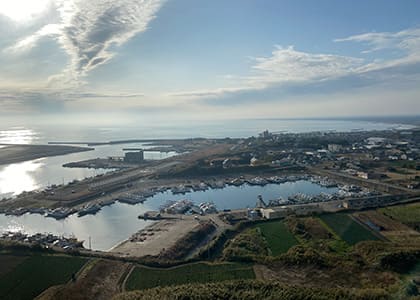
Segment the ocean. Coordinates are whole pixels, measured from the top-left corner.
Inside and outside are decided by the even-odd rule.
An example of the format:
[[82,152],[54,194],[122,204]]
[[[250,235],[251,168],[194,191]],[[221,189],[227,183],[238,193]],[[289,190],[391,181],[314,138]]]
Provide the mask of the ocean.
[[312,120],[294,119],[245,119],[243,120],[195,121],[156,123],[140,123],[135,126],[110,126],[106,127],[98,126],[65,126],[61,125],[37,126],[24,126],[0,127],[0,143],[44,144],[53,141],[62,141],[85,142],[136,139],[151,139],[192,138],[196,137],[211,138],[222,138],[226,137],[239,138],[254,136],[263,131],[296,133],[320,131],[335,131],[344,132],[362,130],[408,129],[414,126],[404,124],[379,122],[360,120],[322,120],[316,119]]

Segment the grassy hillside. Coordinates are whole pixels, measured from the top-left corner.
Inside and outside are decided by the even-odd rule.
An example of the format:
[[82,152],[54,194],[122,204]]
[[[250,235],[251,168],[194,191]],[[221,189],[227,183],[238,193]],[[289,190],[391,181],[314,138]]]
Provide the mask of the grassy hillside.
[[412,204],[399,206],[385,207],[378,210],[385,215],[390,217],[395,220],[397,220],[419,231],[420,231],[420,203],[416,203]]
[[378,289],[374,290],[342,289],[307,288],[294,286],[284,285],[274,282],[252,281],[248,280],[246,281],[232,281],[215,283],[199,284],[191,284],[178,286],[149,289],[148,290],[124,293],[114,297],[114,300],[139,300],[172,299],[198,299],[202,300],[225,299],[244,299],[253,300],[268,299],[297,300],[302,299],[321,300],[331,299],[350,300],[381,300],[390,299],[383,290]]
[[253,279],[255,276],[252,266],[247,265],[226,263],[227,264],[214,264],[198,263],[167,269],[159,269],[143,267],[136,267],[130,275],[127,281],[126,288],[128,290],[145,289],[160,286],[177,285],[189,283],[198,283],[213,282],[236,279]]
[[0,299],[9,299],[13,300],[24,299],[32,299],[49,287],[53,285],[62,284],[70,280],[72,274],[77,272],[84,264],[87,260],[79,257],[62,256],[36,255],[28,258],[7,273],[0,277]]
[[350,245],[353,245],[361,241],[370,240],[378,240],[378,237],[374,235],[371,231],[358,223],[352,219],[349,215],[342,213],[338,213],[334,214],[323,215],[319,218],[328,225],[339,237]]
[[298,242],[294,236],[283,222],[284,221],[278,221],[276,222],[271,222],[259,224],[256,227],[260,228],[262,236],[266,239],[267,243],[272,255],[275,256],[279,255],[279,254],[287,252],[290,248],[298,243]]

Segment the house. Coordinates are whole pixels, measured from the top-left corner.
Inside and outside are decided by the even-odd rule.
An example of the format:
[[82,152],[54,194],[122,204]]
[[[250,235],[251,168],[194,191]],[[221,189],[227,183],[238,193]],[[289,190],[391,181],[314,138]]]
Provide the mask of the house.
[[339,152],[343,150],[343,146],[338,144],[328,144],[328,151],[333,152]]
[[365,179],[381,179],[386,178],[386,175],[378,173],[365,172],[359,171],[357,173],[358,178],[359,177]]
[[359,171],[358,173],[357,171],[357,176],[364,179],[369,179],[369,174],[367,172],[363,172]]
[[256,157],[252,157],[250,161],[250,166],[256,166],[259,162],[259,161]]

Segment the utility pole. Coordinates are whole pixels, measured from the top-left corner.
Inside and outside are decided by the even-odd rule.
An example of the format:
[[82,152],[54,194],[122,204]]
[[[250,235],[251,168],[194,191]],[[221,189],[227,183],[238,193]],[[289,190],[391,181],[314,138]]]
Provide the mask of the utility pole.
[[91,236],[89,236],[89,250],[91,250]]

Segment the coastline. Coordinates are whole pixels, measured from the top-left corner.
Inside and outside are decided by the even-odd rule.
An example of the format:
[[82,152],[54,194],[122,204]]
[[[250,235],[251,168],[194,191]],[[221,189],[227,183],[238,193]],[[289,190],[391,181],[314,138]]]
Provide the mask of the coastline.
[[3,165],[17,163],[47,157],[64,155],[74,153],[94,150],[94,148],[82,147],[70,146],[42,145],[24,144],[26,145],[8,144],[0,144],[5,147],[0,148],[0,165]]

